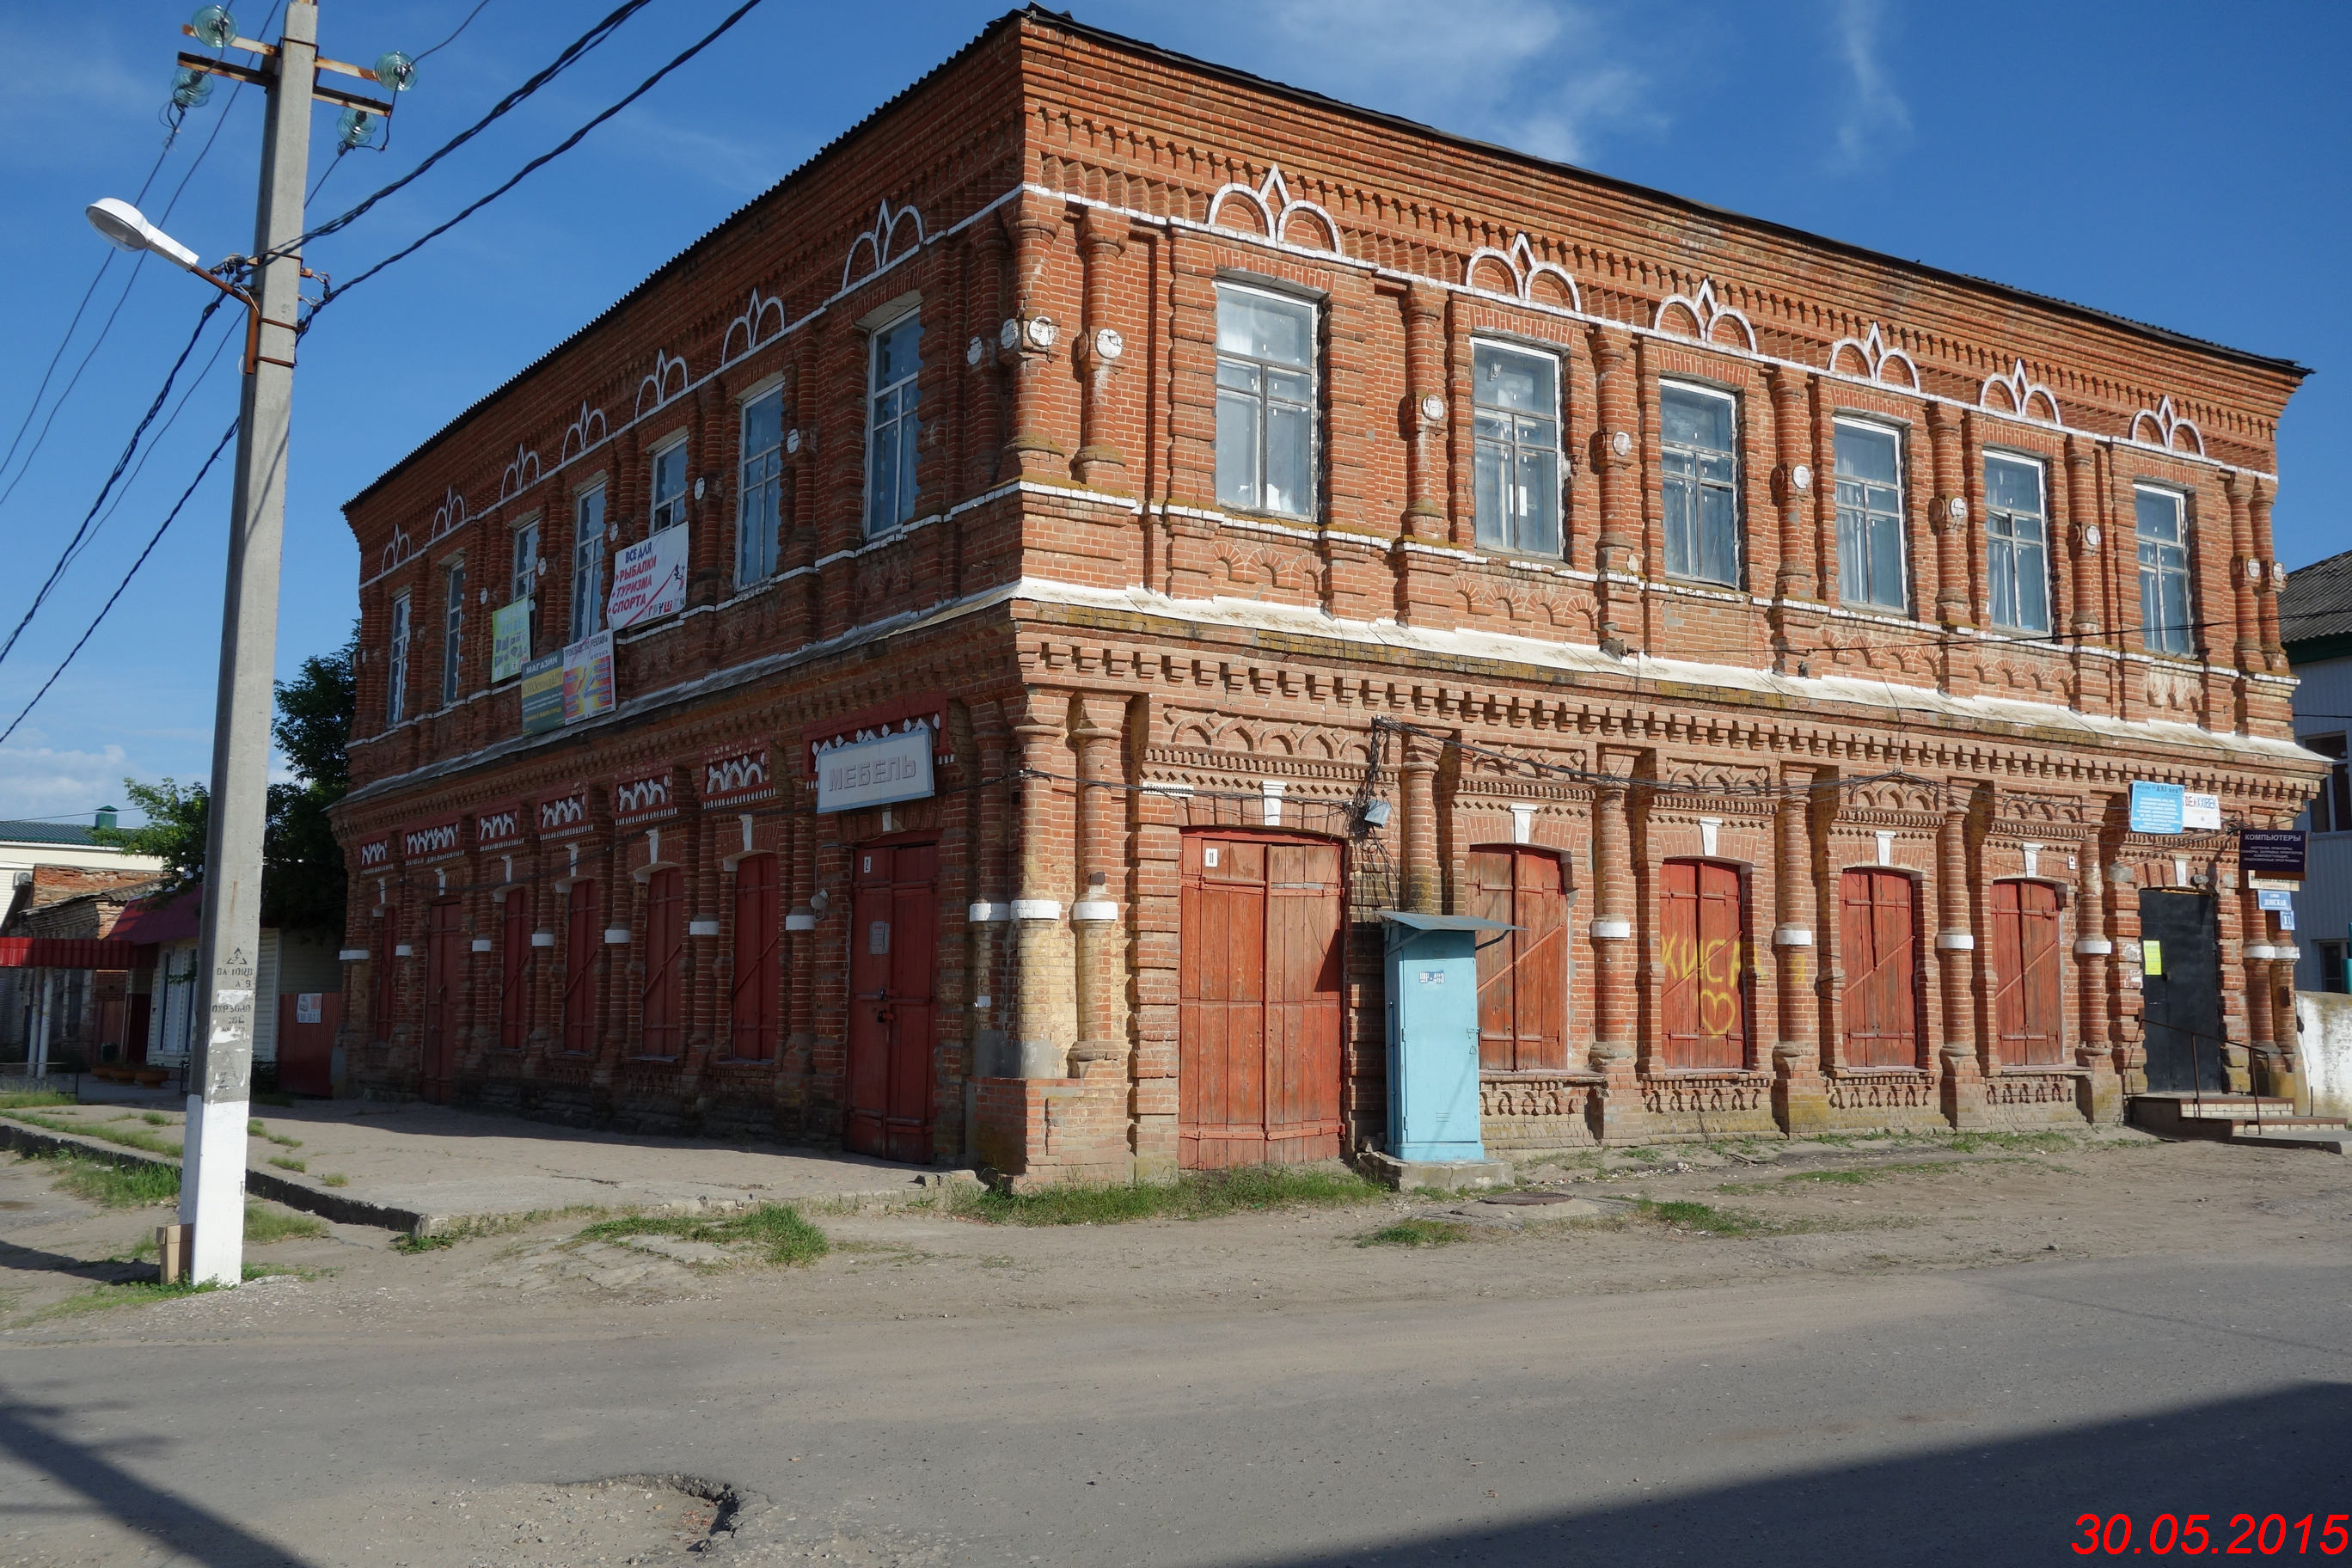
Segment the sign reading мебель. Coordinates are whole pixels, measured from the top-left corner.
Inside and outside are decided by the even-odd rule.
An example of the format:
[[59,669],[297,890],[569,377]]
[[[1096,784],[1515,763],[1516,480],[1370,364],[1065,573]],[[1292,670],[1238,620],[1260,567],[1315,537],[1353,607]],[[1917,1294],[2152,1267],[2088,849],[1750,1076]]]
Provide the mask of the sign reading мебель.
[[679,523],[620,549],[614,559],[613,588],[608,599],[608,626],[614,630],[626,630],[679,612],[683,609],[688,551],[687,527]]
[[492,659],[491,679],[494,684],[520,676],[529,659],[530,622],[533,601],[525,598],[499,608],[492,614]]
[[822,814],[928,797],[933,794],[933,739],[929,725],[919,722],[908,730],[825,750],[815,758],[818,793],[816,810]]

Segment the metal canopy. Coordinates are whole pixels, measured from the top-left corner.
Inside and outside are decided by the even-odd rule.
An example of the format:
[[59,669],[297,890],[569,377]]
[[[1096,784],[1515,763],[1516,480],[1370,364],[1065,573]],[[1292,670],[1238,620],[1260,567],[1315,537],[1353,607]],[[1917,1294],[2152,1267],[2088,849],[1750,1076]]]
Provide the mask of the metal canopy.
[[1419,931],[1461,931],[1502,932],[1520,930],[1518,926],[1476,917],[1424,913],[1391,910],[1375,911],[1381,921]]

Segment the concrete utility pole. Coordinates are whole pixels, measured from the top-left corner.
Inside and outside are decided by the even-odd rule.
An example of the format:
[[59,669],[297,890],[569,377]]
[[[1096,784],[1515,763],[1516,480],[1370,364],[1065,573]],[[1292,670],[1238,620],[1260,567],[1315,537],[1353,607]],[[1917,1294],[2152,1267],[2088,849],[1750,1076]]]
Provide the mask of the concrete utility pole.
[[229,1285],[239,1282],[269,752],[274,703],[274,655],[300,279],[307,275],[295,247],[302,235],[312,98],[345,104],[347,145],[364,139],[370,116],[389,116],[393,104],[320,83],[320,68],[404,90],[414,69],[405,55],[388,53],[372,71],[317,55],[317,0],[287,0],[283,36],[274,47],[238,37],[225,6],[207,5],[184,31],[205,43],[258,56],[259,67],[182,52],[182,78],[216,74],[264,89],[267,104],[251,278],[244,289],[201,268],[194,252],[157,229],[127,203],[104,199],[88,209],[93,226],[118,246],[160,254],[244,302],[248,320],[228,557],[198,955],[205,994],[187,1105],[179,1235],[194,1282]]

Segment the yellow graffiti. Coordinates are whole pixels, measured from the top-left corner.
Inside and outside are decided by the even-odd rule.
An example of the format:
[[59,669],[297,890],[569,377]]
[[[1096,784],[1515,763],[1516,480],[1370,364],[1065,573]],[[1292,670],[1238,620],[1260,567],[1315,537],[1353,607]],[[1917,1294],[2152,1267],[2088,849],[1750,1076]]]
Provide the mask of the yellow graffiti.
[[1702,943],[1686,936],[1670,935],[1662,941],[1661,957],[1670,980],[1696,984],[1696,1008],[1701,1031],[1710,1036],[1738,1033],[1742,1017],[1741,977],[1744,942],[1738,938],[1712,938]]

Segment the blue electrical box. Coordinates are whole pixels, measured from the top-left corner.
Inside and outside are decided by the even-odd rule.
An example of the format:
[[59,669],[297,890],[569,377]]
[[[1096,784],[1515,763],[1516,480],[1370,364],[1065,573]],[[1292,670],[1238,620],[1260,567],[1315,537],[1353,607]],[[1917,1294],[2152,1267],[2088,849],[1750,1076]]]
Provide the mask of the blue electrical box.
[[1384,978],[1387,999],[1390,1154],[1402,1161],[1450,1163],[1485,1160],[1480,1123],[1477,945],[1517,928],[1480,918],[1385,910],[1381,912],[1385,938]]

